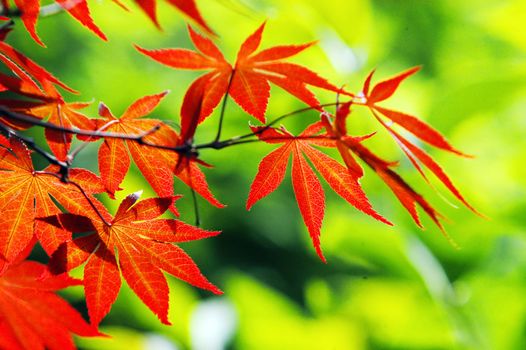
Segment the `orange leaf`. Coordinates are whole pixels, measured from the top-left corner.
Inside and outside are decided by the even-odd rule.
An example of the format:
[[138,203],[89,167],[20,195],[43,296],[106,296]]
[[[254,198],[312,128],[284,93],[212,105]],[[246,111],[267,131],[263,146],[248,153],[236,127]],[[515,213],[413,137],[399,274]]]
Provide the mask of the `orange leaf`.
[[[276,84],[312,107],[319,108],[319,103],[315,96],[307,89],[308,85],[332,91],[346,93],[312,71],[299,65],[280,61],[282,59],[294,56],[314,44],[310,43],[300,45],[278,46],[255,53],[261,42],[265,24],[263,24],[243,42],[238,53],[236,62],[233,66],[226,61],[221,53],[212,41],[199,35],[189,28],[190,36],[198,52],[182,49],[147,50],[137,47],[140,52],[161,63],[176,69],[187,69],[210,70],[211,72],[195,81],[187,93],[184,106],[203,103],[198,119],[200,123],[209,116],[225,94],[229,93],[233,100],[248,113],[260,121],[265,123],[265,115],[270,95],[270,87],[269,82]],[[186,119],[188,114],[183,107],[182,118],[182,125],[190,124]]]
[[454,148],[446,139],[442,134],[425,122],[413,116],[400,112],[375,106],[374,109],[384,115],[392,121],[410,132],[423,141],[438,148],[463,156],[467,156],[466,154]]
[[[173,175],[177,176],[190,187],[195,190],[214,206],[223,207],[210,191],[205,176],[195,163],[195,161],[179,155],[174,151],[156,149],[146,145],[142,145],[134,141],[107,138],[101,145],[99,151],[99,165],[102,179],[110,195],[117,191],[129,168],[130,162],[128,150],[142,174],[159,196],[164,197],[170,197],[174,196],[173,181]],[[155,109],[167,92],[162,93],[143,97],[132,104],[120,118],[115,118],[107,107],[102,104],[99,112],[104,118],[98,119],[98,126],[107,125],[104,131],[133,136],[141,135],[156,128],[160,128],[143,139],[155,145],[170,147],[180,146],[183,142],[179,135],[160,120],[142,118]],[[192,126],[183,125],[183,130],[191,134]],[[170,209],[174,214],[178,215],[177,209],[172,205]]]
[[301,154],[298,145],[294,145],[292,168],[292,183],[297,202],[304,221],[307,227],[317,254],[324,263],[326,260],[321,250],[319,236],[325,210],[325,198],[323,190],[318,179]]
[[[394,77],[376,84],[369,95],[367,95],[367,100],[368,104],[373,104],[384,100],[392,96],[402,81],[419,71],[421,67],[417,66],[407,70],[407,71],[401,73]],[[363,90],[367,90],[367,83],[366,85]],[[369,77],[367,81],[371,81]]]
[[[93,198],[106,222],[92,212],[86,212],[95,233],[62,244],[50,259],[50,270],[55,273],[64,272],[88,260],[85,270],[85,287],[87,304],[92,324],[97,324],[109,311],[117,296],[120,286],[120,274],[117,265],[128,284],[141,299],[159,318],[164,324],[170,324],[167,318],[168,308],[168,287],[162,270],[197,287],[209,290],[217,294],[223,293],[205,278],[191,258],[181,249],[170,243],[206,238],[219,233],[202,230],[176,220],[166,219],[154,219],[169,208],[173,199],[149,199],[136,203],[140,194],[136,193],[129,196],[122,202],[114,218]],[[47,220],[48,224],[57,223],[62,228],[76,233],[80,228],[71,227],[71,214],[59,214],[56,221]],[[79,254],[79,248],[85,252]]]
[[258,172],[251,186],[246,206],[248,210],[259,200],[270,194],[280,185],[284,178],[288,160],[291,154],[293,158],[292,173],[292,181],[297,203],[312,240],[318,256],[325,262],[321,249],[319,237],[325,209],[325,196],[319,180],[305,159],[306,156],[334,191],[356,208],[378,220],[390,225],[393,225],[373,209],[358,181],[358,177],[336,161],[311,146],[316,145],[334,147],[336,142],[327,142],[328,135],[322,134],[318,139],[317,135],[322,129],[324,124],[320,122],[309,125],[299,136],[292,136],[285,128],[277,129],[269,127],[252,127],[252,131],[263,141],[270,144],[279,143],[285,144],[264,157],[259,166]]
[[[10,262],[31,243],[35,234],[46,251],[49,255],[64,241],[70,238],[70,234],[59,228],[52,228],[34,219],[54,215],[61,212],[50,197],[50,195],[69,211],[75,213],[83,212],[89,205],[84,196],[74,185],[62,183],[58,178],[47,173],[54,170],[50,168],[42,172],[36,172],[33,167],[29,152],[23,143],[15,138],[10,138],[10,149],[0,147],[0,175],[3,179],[0,185],[0,209],[4,214],[0,216],[0,254]],[[86,170],[78,169],[70,175],[70,179],[82,185],[86,182],[98,182],[87,186],[83,186],[87,193],[94,193],[101,192],[100,181],[95,175]]]
[[71,334],[72,333],[82,336],[95,336],[100,335],[95,328],[87,323],[77,311],[55,293],[55,291],[71,286],[78,285],[82,282],[64,275],[52,276],[46,275],[46,266],[36,262],[25,261],[19,264],[10,266],[8,270],[0,274],[0,347],[4,349],[75,349]]

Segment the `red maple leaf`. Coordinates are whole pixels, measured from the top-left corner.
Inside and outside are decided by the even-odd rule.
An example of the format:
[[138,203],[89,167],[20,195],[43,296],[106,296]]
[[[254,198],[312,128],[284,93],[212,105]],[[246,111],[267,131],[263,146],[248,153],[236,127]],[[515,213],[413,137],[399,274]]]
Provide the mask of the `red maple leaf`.
[[337,109],[335,117],[325,111],[320,115],[321,122],[327,133],[327,137],[333,141],[351,175],[358,181],[364,174],[363,170],[359,163],[355,160],[351,153],[349,144],[353,144],[356,142],[361,142],[373,136],[375,133],[360,137],[356,137],[348,135],[346,122],[347,118],[351,111],[352,101],[340,105],[336,105]]
[[[157,149],[131,141],[110,138],[106,138],[99,149],[99,168],[108,193],[113,196],[128,171],[130,164],[129,152],[140,170],[157,194],[162,197],[168,197],[174,194],[173,173],[212,204],[220,208],[224,206],[210,192],[205,176],[193,160],[189,160],[172,151]],[[99,112],[103,118],[97,120],[99,128],[104,127],[105,131],[128,135],[140,135],[159,127],[161,128],[143,139],[158,146],[173,147],[181,144],[179,135],[160,120],[140,118],[151,112],[168,92],[164,92],[159,94],[143,97],[132,104],[119,119],[114,117],[108,107],[103,104],[100,105]],[[171,210],[178,216],[177,211],[172,206]]]
[[363,175],[363,170],[353,157],[351,152],[359,157],[375,171],[390,188],[411,216],[418,226],[422,227],[416,208],[417,203],[424,210],[445,234],[443,227],[440,221],[443,216],[434,209],[424,197],[419,194],[398,175],[393,169],[399,163],[387,161],[379,157],[364,146],[361,142],[376,133],[360,137],[354,137],[347,134],[346,120],[351,111],[351,106],[354,104],[367,106],[381,125],[387,129],[415,167],[428,183],[428,179],[420,164],[421,163],[432,171],[445,186],[464,204],[475,213],[475,210],[463,197],[447,175],[431,156],[399,133],[378,114],[382,113],[385,116],[390,118],[392,122],[401,126],[422,140],[434,146],[461,155],[465,155],[452,147],[440,133],[430,126],[417,118],[406,114],[379,107],[377,103],[383,101],[393,95],[396,90],[404,79],[418,71],[419,67],[415,67],[392,78],[379,83],[369,92],[372,75],[374,71],[367,77],[362,92],[351,101],[338,106],[335,117],[326,112],[322,113],[321,117],[322,123],[327,131],[327,135],[336,142],[337,147],[349,170],[357,179]]
[[416,204],[418,204],[443,232],[445,235],[445,231],[440,221],[443,216],[433,208],[429,202],[424,197],[418,193],[397,174],[392,168],[399,164],[396,162],[389,162],[379,157],[364,146],[357,142],[348,141],[348,146],[367,164],[371,167],[390,188],[403,206],[408,211],[412,218],[419,227],[423,227],[416,209]]
[[368,75],[362,90],[364,102],[371,110],[379,113],[390,119],[394,123],[408,131],[421,140],[435,147],[460,155],[467,156],[452,146],[441,133],[428,124],[416,117],[400,112],[378,106],[377,103],[384,101],[393,95],[400,85],[405,79],[419,71],[421,67],[413,67],[389,79],[379,82],[370,91],[370,85],[374,70]]
[[[73,93],[77,93],[76,91],[65,84],[58,79],[45,69],[26,56],[3,41],[0,41],[0,60],[19,78],[10,82],[3,80],[0,81],[0,86],[3,91],[7,89],[16,93],[24,94],[24,91],[30,97],[36,91],[42,91],[41,87],[36,83],[43,85],[46,82],[55,84]],[[17,81],[21,79],[21,83]]]
[[[168,3],[178,9],[191,19],[202,28],[210,34],[215,34],[212,30],[207,24],[201,15],[197,7],[195,0],[167,0]],[[152,21],[159,29],[160,27],[157,17],[157,11],[156,0],[134,0],[144,12]]]
[[81,336],[95,336],[100,335],[95,327],[88,324],[75,309],[64,300],[55,294],[55,291],[71,286],[81,285],[82,281],[71,278],[64,274],[55,276],[46,274],[47,269],[45,265],[31,261],[25,261],[11,265],[5,270],[0,269],[0,348],[13,350],[34,349],[76,349],[72,340],[71,333]]
[[381,123],[389,132],[394,138],[416,169],[422,176],[426,182],[430,183],[420,164],[421,163],[431,171],[446,187],[450,192],[468,208],[474,212],[479,214],[473,206],[469,204],[453,183],[452,181],[439,164],[425,151],[414,144],[397,132],[383,121],[376,115],[377,118]]
[[[57,3],[81,24],[90,30],[102,39],[107,41],[106,37],[94,22],[92,18],[86,0],[57,0]],[[42,46],[45,46],[37,34],[36,27],[37,21],[40,14],[40,0],[13,0],[21,13],[21,18],[26,28],[33,39]]]
[[[279,86],[312,107],[319,107],[319,102],[311,91],[306,87],[309,85],[333,91],[341,90],[307,68],[299,65],[281,61],[284,59],[296,55],[315,43],[310,43],[299,45],[276,46],[256,53],[261,41],[265,23],[252,33],[241,46],[234,67],[227,62],[218,48],[210,39],[202,37],[189,27],[190,36],[198,52],[185,49],[170,49],[148,50],[135,46],[140,52],[163,64],[177,69],[200,70],[210,70],[206,74],[194,81],[187,92],[187,96],[202,96],[202,105],[198,120],[185,120],[183,114],[182,126],[201,122],[212,113],[223,97],[227,93],[248,113],[264,123],[267,106],[270,95],[270,82]],[[191,98],[185,97],[185,102],[192,103]]]
[[[89,105],[85,103],[66,103],[55,87],[57,85],[73,93],[77,92],[63,83],[46,70],[27,57],[4,42],[0,41],[0,60],[16,75],[12,76],[0,73],[0,91],[6,91],[18,95],[24,99],[0,99],[0,105],[7,107],[13,112],[17,112],[41,119],[49,117],[48,121],[59,126],[68,127],[75,126],[82,129],[93,130],[94,124],[88,118],[77,111]],[[50,147],[59,160],[65,160],[71,140],[71,135],[64,133],[46,129],[45,134]],[[5,117],[1,117],[0,121],[11,128],[18,129],[25,129],[34,125]]]
[[209,290],[217,294],[223,293],[205,278],[191,258],[181,248],[171,243],[177,243],[200,239],[217,235],[219,231],[206,231],[172,219],[155,219],[166,211],[172,204],[174,198],[161,198],[147,199],[136,203],[139,194],[131,194],[121,203],[114,218],[95,200],[104,221],[97,215],[91,214],[86,218],[64,214],[49,218],[48,222],[73,232],[96,232],[62,244],[52,256],[49,264],[51,271],[60,273],[71,269],[82,264],[88,259],[84,272],[84,284],[87,304],[91,322],[96,326],[109,311],[117,296],[121,285],[121,274],[135,293],[159,318],[164,324],[170,324],[167,318],[168,306],[168,287],[162,270],[197,287]]
[[262,140],[268,143],[285,143],[266,156],[260,163],[257,175],[252,183],[246,206],[248,210],[259,200],[270,194],[280,185],[284,178],[289,158],[292,154],[292,183],[297,202],[304,221],[307,227],[317,253],[321,259],[325,262],[320,246],[319,236],[325,209],[325,196],[321,185],[317,177],[307,162],[305,157],[311,162],[319,173],[334,191],[357,209],[387,224],[392,224],[374,210],[359,183],[357,178],[350,173],[347,168],[315,148],[311,145],[334,146],[334,141],[329,141],[326,135],[316,136],[323,127],[323,123],[315,123],[310,126],[296,138],[283,128],[277,129],[266,127],[252,127],[253,132]]
[[[70,233],[35,221],[37,217],[47,217],[61,212],[50,196],[57,200],[61,205],[69,211],[82,214],[89,205],[84,196],[75,185],[63,183],[55,176],[57,169],[49,167],[43,171],[36,171],[33,166],[29,151],[19,139],[13,137],[8,140],[3,138],[0,148],[0,175],[2,179],[0,186],[0,239],[0,254],[10,262],[25,249],[34,243],[33,237],[36,236],[45,250],[50,254],[63,242],[71,238]],[[105,191],[99,178],[87,170],[81,169],[71,169],[69,179],[82,187],[86,193],[97,193]]]
[[[435,160],[426,152],[398,132],[387,122],[382,118],[386,117],[394,124],[400,126],[421,140],[437,148],[463,156],[470,157],[452,146],[441,133],[428,124],[416,117],[400,112],[378,106],[377,103],[385,100],[392,96],[402,82],[407,78],[418,71],[421,67],[414,67],[391,78],[380,82],[375,85],[369,93],[370,85],[374,70],[370,73],[365,82],[362,91],[365,105],[370,109],[374,116],[395,140],[411,162],[422,176],[429,183],[428,179],[421,166],[421,163],[430,170],[446,187],[449,191],[467,207],[474,212],[480,215],[465,199],[460,192],[454,185],[449,177]],[[397,195],[402,202],[401,196]],[[429,209],[426,212],[431,213]]]

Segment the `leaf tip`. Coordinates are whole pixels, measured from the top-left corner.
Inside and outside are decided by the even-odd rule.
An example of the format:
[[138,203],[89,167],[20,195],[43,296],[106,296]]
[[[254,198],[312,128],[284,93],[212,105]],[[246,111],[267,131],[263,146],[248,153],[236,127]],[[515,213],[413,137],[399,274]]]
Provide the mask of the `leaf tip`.
[[451,152],[461,157],[469,159],[475,159],[476,157],[477,156],[467,153],[463,152],[455,148],[453,148],[452,147]]
[[327,261],[322,251],[320,246],[319,245],[315,247],[316,251],[316,252],[321,261],[325,264],[327,264]]
[[192,26],[189,24],[187,24],[187,29],[191,36],[195,35],[199,35],[196,30],[194,30]]
[[209,289],[210,291],[216,295],[222,295],[225,293],[222,290],[215,286],[216,285],[211,284],[210,288]]
[[423,65],[419,65],[417,66],[416,66],[412,68],[409,69],[409,73],[410,71],[412,75],[413,74],[419,71],[423,68]]
[[98,106],[98,112],[99,116],[104,117],[111,117],[112,115],[112,114],[109,108],[105,103],[101,101]]
[[169,326],[173,325],[172,324],[168,319],[167,314],[159,315],[159,314],[157,315],[162,324]]
[[133,44],[134,48],[141,53],[145,55],[148,55],[149,52],[150,51],[136,44]]
[[461,248],[459,244],[449,235],[441,223],[437,223],[437,225],[439,228],[442,234],[446,239],[452,248],[456,250],[460,250]]
[[363,85],[361,94],[365,95],[363,96],[368,96],[369,94],[370,84],[373,76],[376,71],[376,67],[371,70],[371,71],[368,75]]
[[393,224],[395,223],[393,223],[389,220],[382,216],[383,215],[378,214],[375,218],[385,224],[392,227],[396,226]]
[[143,192],[142,188],[141,190],[139,190],[129,195],[130,199],[134,200],[135,201],[136,201],[142,196]]

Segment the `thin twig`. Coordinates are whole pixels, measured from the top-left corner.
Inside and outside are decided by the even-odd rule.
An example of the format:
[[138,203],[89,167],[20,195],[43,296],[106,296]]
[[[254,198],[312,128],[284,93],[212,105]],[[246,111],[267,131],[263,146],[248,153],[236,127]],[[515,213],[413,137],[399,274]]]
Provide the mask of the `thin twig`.
[[[338,103],[329,103],[306,107],[296,110],[290,112],[280,116],[275,119],[263,127],[259,131],[249,133],[232,138],[230,140],[235,141],[245,139],[250,137],[259,135],[270,128],[274,125],[283,120],[287,118],[307,111],[314,110],[325,107],[334,106]],[[217,147],[207,147],[212,148],[217,149]],[[207,148],[205,147],[195,147],[198,148]],[[206,145],[211,145],[214,143],[210,143]],[[229,141],[229,140],[225,140],[224,142]]]
[[39,126],[53,130],[76,135],[87,136],[94,138],[112,138],[133,141],[143,145],[178,152],[185,152],[188,150],[188,146],[184,145],[178,146],[170,146],[158,145],[144,140],[144,138],[159,130],[162,125],[162,123],[143,133],[138,135],[132,135],[116,133],[111,133],[79,129],[77,128],[69,128],[60,126],[52,123],[46,122],[34,117],[10,111],[4,107],[0,105],[0,115],[13,120]]
[[246,143],[241,141],[247,138],[259,135],[281,121],[289,117],[308,111],[336,105],[338,103],[328,103],[315,106],[305,107],[285,114],[275,119],[257,131],[234,137],[222,141],[216,140],[206,143],[195,145],[189,144],[185,144],[174,146],[168,146],[152,143],[143,139],[147,136],[155,132],[160,128],[162,124],[157,125],[153,128],[139,135],[133,135],[86,130],[62,127],[58,125],[43,121],[34,117],[12,112],[0,105],[0,115],[21,122],[23,122],[53,130],[60,131],[67,133],[95,138],[112,138],[136,142],[141,145],[168,151],[173,151],[180,154],[193,154],[200,149],[216,149],[216,150],[235,145]]

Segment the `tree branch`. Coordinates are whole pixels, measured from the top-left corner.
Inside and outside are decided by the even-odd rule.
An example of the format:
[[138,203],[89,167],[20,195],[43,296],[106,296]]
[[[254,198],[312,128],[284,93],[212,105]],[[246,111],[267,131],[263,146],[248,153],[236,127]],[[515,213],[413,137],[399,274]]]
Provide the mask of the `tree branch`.
[[40,126],[47,129],[58,131],[75,135],[88,136],[92,138],[112,138],[136,142],[141,145],[183,153],[188,151],[189,146],[185,145],[179,146],[165,146],[152,143],[145,140],[145,138],[159,130],[163,123],[161,123],[141,134],[137,135],[131,135],[107,132],[88,130],[84,130],[76,128],[69,128],[43,121],[34,117],[10,111],[4,107],[0,105],[0,116],[16,121],[30,124],[36,126]]
[[[160,124],[149,130],[139,135],[131,135],[107,132],[100,131],[100,129],[95,131],[91,130],[84,130],[76,128],[68,128],[40,120],[34,117],[18,113],[15,113],[0,105],[0,116],[13,120],[43,127],[49,129],[75,135],[88,136],[92,138],[112,138],[135,142],[139,144],[154,148],[175,152],[179,154],[184,154],[197,153],[198,150],[205,149],[213,149],[217,150],[236,145],[255,142],[259,142],[259,139],[251,140],[246,140],[247,138],[256,136],[262,133],[281,121],[289,117],[308,111],[336,105],[340,102],[335,102],[306,107],[285,114],[275,119],[257,131],[234,137],[222,141],[216,140],[210,142],[196,145],[192,144],[186,144],[175,146],[169,146],[156,144],[145,140],[145,137],[155,133],[164,124]],[[310,136],[306,138],[314,138]],[[73,154],[78,154],[78,151]]]

